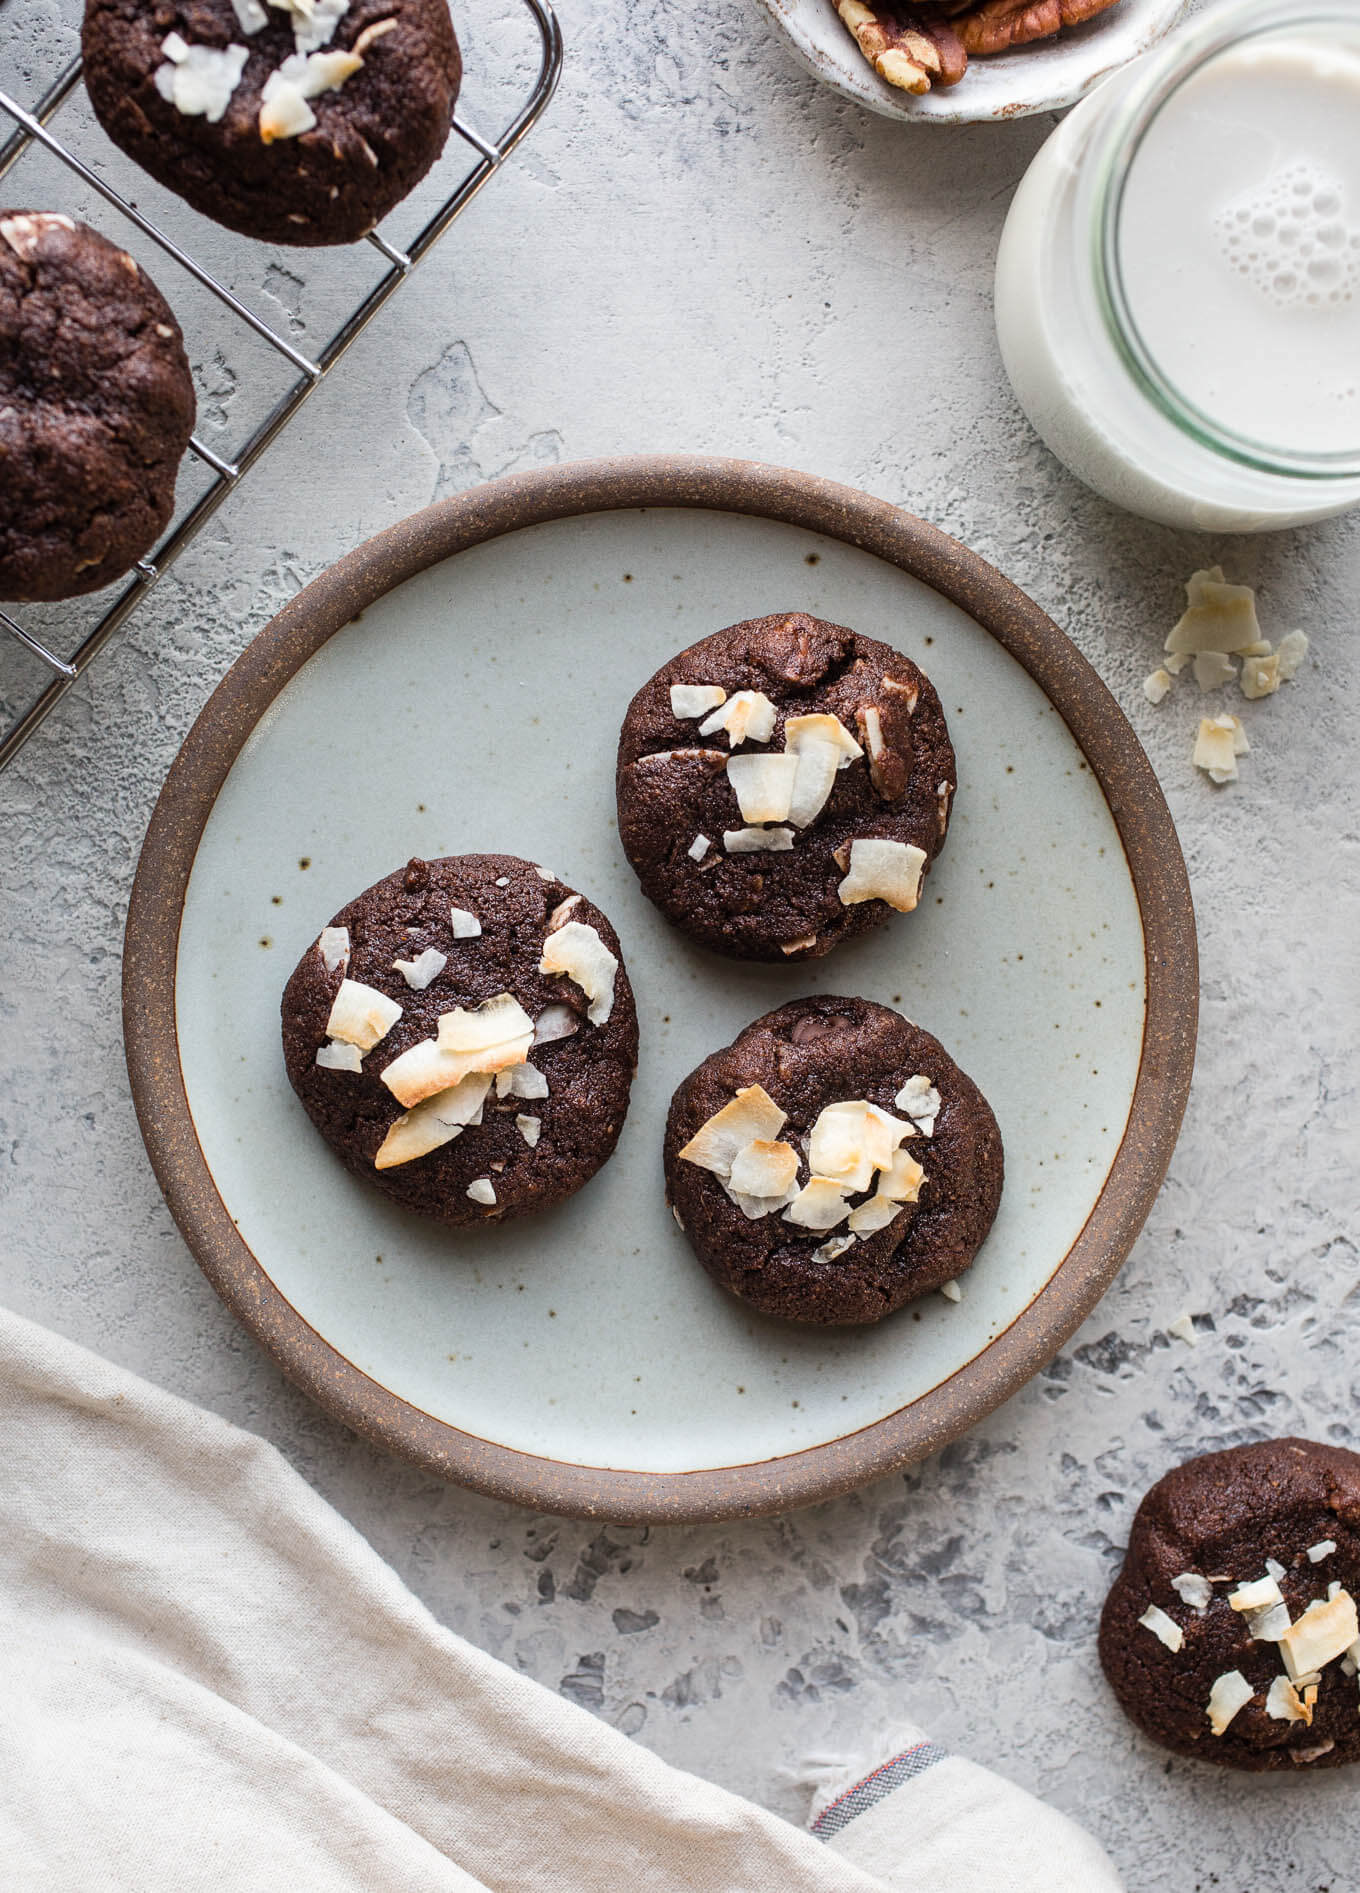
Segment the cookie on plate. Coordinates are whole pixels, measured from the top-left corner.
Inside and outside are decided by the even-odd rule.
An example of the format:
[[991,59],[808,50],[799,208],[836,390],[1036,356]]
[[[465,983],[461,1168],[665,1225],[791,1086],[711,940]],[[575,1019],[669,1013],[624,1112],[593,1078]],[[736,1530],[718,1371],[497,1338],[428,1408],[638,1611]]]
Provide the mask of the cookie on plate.
[[346,904],[308,948],[288,982],[282,1002],[283,1047],[289,1080],[316,1127],[349,1169],[408,1208],[457,1226],[502,1220],[555,1206],[581,1188],[612,1154],[626,1115],[638,1044],[636,1012],[617,937],[600,910],[545,869],[515,857],[489,854],[411,861]]
[[678,1087],[670,1107],[663,1152],[668,1201],[702,1265],[717,1282],[765,1313],[800,1322],[831,1324],[871,1323],[952,1280],[971,1264],[995,1218],[1003,1183],[1003,1151],[996,1121],[986,1099],[932,1036],[890,1009],[860,998],[821,996],[788,1003],[748,1026],[730,1046],[711,1055]]
[[1099,1638],[1100,1660],[1121,1707],[1149,1738],[1185,1757],[1251,1771],[1339,1765],[1360,1760],[1360,1624],[1360,1454],[1338,1447],[1287,1437],[1197,1457],[1165,1474],[1146,1494],[1135,1517],[1124,1567],[1105,1604]]
[[461,59],[445,0],[211,0],[169,0],[153,9],[140,0],[87,0],[83,34],[86,85],[97,117],[111,139],[150,174],[217,223],[261,240],[297,245],[347,244],[370,231],[426,174],[446,143],[461,79]]
[[956,781],[955,759],[939,697],[918,666],[888,645],[797,612],[737,623],[670,659],[634,697],[623,722],[615,780],[620,838],[645,893],[675,925],[708,947],[733,957],[780,962],[822,957],[837,944],[917,905],[924,876],[944,843]]
[[59,213],[0,209],[0,599],[57,600],[97,590],[117,579],[154,545],[173,512],[176,476],[195,421],[195,395],[180,328],[163,297],[133,258],[86,225]]

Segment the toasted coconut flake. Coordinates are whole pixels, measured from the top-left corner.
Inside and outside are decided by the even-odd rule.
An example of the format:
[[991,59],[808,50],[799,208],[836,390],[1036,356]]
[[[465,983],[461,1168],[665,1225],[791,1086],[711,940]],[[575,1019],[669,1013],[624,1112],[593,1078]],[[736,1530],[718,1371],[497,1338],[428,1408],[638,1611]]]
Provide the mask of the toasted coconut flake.
[[1280,1675],[1273,1680],[1267,1694],[1265,1707],[1268,1715],[1275,1719],[1290,1722],[1303,1722],[1311,1726],[1312,1708],[1306,1706],[1287,1676]]
[[331,1009],[326,1028],[328,1037],[356,1045],[363,1052],[369,1051],[383,1039],[402,1015],[402,1007],[377,989],[347,977],[342,979]]
[[730,749],[736,749],[748,740],[757,743],[768,743],[773,735],[777,715],[775,706],[764,692],[744,690],[736,693],[717,708],[699,725],[698,734],[705,736],[712,735],[721,730],[727,734]]
[[814,1250],[810,1259],[814,1262],[825,1264],[832,1263],[849,1250],[855,1247],[855,1238],[851,1235],[842,1235],[830,1239]]
[[518,1114],[515,1119],[515,1124],[528,1147],[535,1148],[539,1141],[541,1133],[541,1118],[528,1114]]
[[1322,1562],[1337,1551],[1337,1542],[1330,1538],[1318,1542],[1307,1548],[1306,1555],[1311,1563],[1316,1564]]
[[1213,652],[1232,655],[1261,640],[1261,629],[1257,616],[1254,591],[1249,587],[1229,585],[1208,579],[1205,574],[1196,574],[1186,587],[1192,602],[1167,639],[1165,649],[1171,654]]
[[799,759],[794,755],[758,752],[744,755],[731,755],[726,766],[729,782],[737,798],[743,821],[752,824],[781,822],[788,816]]
[[808,1146],[810,1168],[815,1174],[836,1179],[849,1194],[868,1189],[875,1171],[889,1171],[899,1143],[912,1132],[909,1126],[864,1099],[836,1102],[824,1108],[813,1125]]
[[957,1304],[961,1302],[964,1298],[962,1286],[957,1280],[952,1280],[941,1285],[939,1292],[945,1299]]
[[701,861],[709,851],[712,845],[710,838],[703,834],[697,834],[687,850],[689,858],[697,862]]
[[780,951],[788,957],[816,946],[818,936],[814,933],[789,942],[781,943]]
[[1234,1718],[1252,1699],[1255,1692],[1240,1671],[1234,1669],[1219,1676],[1213,1683],[1206,1711],[1213,1735],[1221,1737]]
[[1302,1676],[1321,1669],[1329,1662],[1345,1654],[1360,1635],[1355,1599],[1345,1589],[1339,1589],[1325,1602],[1312,1602],[1278,1642],[1289,1676],[1297,1683]]
[[317,1049],[315,1061],[318,1068],[356,1073],[362,1071],[362,1053],[356,1044],[342,1042],[328,1041]]
[[224,116],[250,55],[246,47],[233,43],[222,49],[187,43],[179,33],[171,32],[160,42],[164,61],[155,71],[152,79],[159,94],[183,116],[203,116],[208,123],[218,123]]
[[502,1099],[508,1096],[518,1097],[527,1100],[544,1099],[550,1094],[547,1077],[530,1063],[525,1062],[503,1069],[496,1074],[496,1096]]
[[839,770],[846,763],[842,751],[833,743],[810,740],[804,742],[792,756],[796,772],[788,814],[795,827],[805,828],[819,815],[829,799]]
[[593,926],[577,921],[569,921],[550,930],[545,940],[539,967],[540,974],[568,976],[584,992],[589,1002],[587,1016],[592,1024],[599,1026],[606,1024],[612,1013],[619,962]]
[[392,968],[400,973],[409,987],[415,990],[426,990],[447,965],[447,956],[433,948],[427,948],[413,960],[396,959]]
[[733,1192],[759,1198],[782,1197],[796,1181],[798,1169],[798,1156],[793,1146],[784,1141],[754,1139],[738,1152],[732,1162],[728,1179]]
[[512,994],[504,991],[472,1009],[457,1007],[439,1016],[436,1040],[442,1052],[463,1057],[466,1061],[465,1070],[495,1073],[524,1061],[532,1044],[534,1028],[533,1021]]
[[579,893],[573,893],[557,905],[548,916],[547,933],[555,932],[566,924],[576,907],[580,904],[582,897]]
[[1156,706],[1162,702],[1173,687],[1173,677],[1165,667],[1159,667],[1144,680],[1142,687],[1144,696],[1150,704]]
[[451,928],[455,939],[464,939],[480,937],[482,933],[481,922],[470,911],[454,906],[450,909]]
[[1275,653],[1279,662],[1279,675],[1282,681],[1292,680],[1306,658],[1310,640],[1301,630],[1289,632],[1280,642]]
[[1199,1611],[1205,1609],[1213,1599],[1213,1590],[1210,1580],[1198,1573],[1186,1572],[1174,1577],[1169,1582],[1185,1604]]
[[1193,1323],[1193,1317],[1186,1311],[1167,1324],[1166,1331],[1170,1336],[1180,1339],[1188,1345],[1195,1348],[1198,1344],[1198,1338]]
[[347,928],[328,927],[322,930],[317,943],[320,954],[327,971],[341,970],[347,973],[351,952],[350,936]]
[[895,1097],[894,1104],[928,1138],[933,1136],[936,1120],[942,1107],[941,1095],[929,1078],[921,1074],[915,1074],[906,1081]]
[[543,1008],[534,1024],[533,1045],[556,1042],[574,1035],[580,1028],[580,1016],[568,1005],[561,1002],[554,1002]]
[[726,702],[727,694],[723,687],[717,685],[671,684],[669,693],[672,715],[680,721],[701,717]]
[[781,826],[769,828],[747,827],[737,830],[724,831],[723,840],[726,853],[735,854],[765,851],[772,852],[786,852],[792,850],[794,843],[794,830],[790,827]]
[[1240,675],[1240,688],[1243,696],[1249,700],[1258,700],[1273,694],[1279,689],[1281,680],[1279,655],[1269,653],[1264,655],[1249,655],[1244,658]]
[[1291,1619],[1287,1604],[1282,1602],[1245,1614],[1244,1621],[1249,1634],[1253,1640],[1278,1643],[1290,1627]]
[[451,1141],[470,1123],[479,1122],[490,1079],[482,1074],[471,1074],[456,1085],[431,1097],[407,1112],[393,1124],[375,1158],[375,1168],[385,1170],[410,1162]]
[[926,854],[916,846],[882,838],[855,838],[851,843],[848,875],[838,886],[839,901],[846,906],[878,898],[901,913],[912,911],[917,904]]
[[843,723],[835,715],[818,713],[789,718],[785,725],[785,749],[791,753],[798,753],[807,743],[826,742],[835,746],[842,759],[840,766],[844,768],[864,755],[863,749]]
[[739,1089],[733,1099],[705,1122],[678,1154],[680,1159],[705,1169],[725,1179],[729,1177],[734,1160],[752,1141],[774,1141],[786,1121],[786,1114],[758,1084]]
[[926,1177],[921,1165],[903,1148],[895,1153],[891,1167],[879,1176],[878,1193],[890,1200],[901,1204],[917,1202]]
[[1266,1570],[1269,1576],[1275,1579],[1277,1583],[1282,1582],[1286,1575],[1286,1570],[1283,1564],[1271,1557],[1267,1557],[1265,1561]]
[[858,1237],[865,1238],[892,1223],[902,1212],[904,1204],[885,1195],[881,1191],[852,1209],[848,1226]]
[[1229,1594],[1227,1600],[1233,1610],[1240,1613],[1254,1613],[1284,1602],[1277,1581],[1271,1574],[1262,1579],[1242,1584]]
[[489,1177],[475,1179],[467,1188],[466,1195],[473,1201],[484,1206],[494,1206],[497,1201],[495,1189]]
[[1292,1763],[1296,1765],[1305,1765],[1315,1761],[1332,1752],[1336,1745],[1334,1740],[1329,1739],[1306,1749],[1292,1749],[1288,1751]]
[[783,1219],[795,1225],[815,1231],[828,1230],[846,1219],[851,1210],[843,1192],[843,1185],[838,1181],[814,1174],[798,1193],[784,1213]]
[[376,21],[365,27],[355,39],[352,49],[353,53],[362,57],[369,49],[374,42],[398,28],[399,22],[395,17]]
[[1214,782],[1221,784],[1237,780],[1238,774],[1237,762],[1239,734],[1245,742],[1239,720],[1228,715],[1209,719],[1201,719],[1192,758],[1193,765],[1206,771]]

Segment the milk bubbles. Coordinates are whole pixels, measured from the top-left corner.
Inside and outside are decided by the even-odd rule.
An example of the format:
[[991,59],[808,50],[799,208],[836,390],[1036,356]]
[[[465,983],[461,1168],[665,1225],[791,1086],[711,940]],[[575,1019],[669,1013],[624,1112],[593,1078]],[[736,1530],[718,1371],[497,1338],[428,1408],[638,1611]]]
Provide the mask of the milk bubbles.
[[1349,303],[1360,293],[1360,223],[1352,212],[1343,183],[1321,165],[1301,159],[1274,168],[1264,181],[1241,194],[1221,209],[1213,220],[1223,258],[1273,304],[1282,308],[1319,307]]

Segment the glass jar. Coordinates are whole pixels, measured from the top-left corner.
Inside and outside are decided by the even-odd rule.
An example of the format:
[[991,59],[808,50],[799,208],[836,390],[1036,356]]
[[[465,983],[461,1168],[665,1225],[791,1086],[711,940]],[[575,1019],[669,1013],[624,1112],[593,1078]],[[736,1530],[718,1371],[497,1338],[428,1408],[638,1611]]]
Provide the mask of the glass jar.
[[1291,6],[1288,0],[1230,0],[1212,8],[1104,84],[1070,113],[1038,153],[1017,192],[1002,237],[996,275],[996,313],[1001,353],[1016,396],[1045,442],[1078,478],[1124,509],[1180,527],[1243,532],[1282,528],[1333,515],[1360,504],[1360,0]]

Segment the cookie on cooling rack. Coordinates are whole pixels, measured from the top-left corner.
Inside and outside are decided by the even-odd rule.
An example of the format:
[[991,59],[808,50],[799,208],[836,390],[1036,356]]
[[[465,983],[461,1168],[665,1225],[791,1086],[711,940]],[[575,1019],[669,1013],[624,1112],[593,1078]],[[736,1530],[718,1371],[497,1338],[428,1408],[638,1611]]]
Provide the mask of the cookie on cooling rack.
[[477,1225],[552,1207],[582,1188],[612,1154],[625,1118],[638,1047],[637,1013],[617,938],[604,913],[545,869],[509,855],[466,855],[425,861],[416,858],[345,905],[303,955],[285,990],[282,1007],[283,1045],[289,1080],[317,1129],[350,1170],[405,1206],[451,1225]]
[[1005,1167],[1000,1134],[990,1105],[935,1038],[885,1006],[859,998],[820,996],[788,1003],[748,1026],[730,1046],[711,1055],[678,1087],[670,1108],[663,1153],[668,1200],[699,1261],[716,1281],[767,1314],[807,1324],[873,1323],[916,1297],[951,1282],[971,1264],[997,1215]]
[[173,0],[151,9],[140,0],[87,0],[83,36],[86,84],[97,117],[112,140],[154,177],[218,223],[261,240],[297,245],[348,244],[369,232],[426,174],[446,143],[461,78],[461,59],[445,0],[234,0]]
[[615,784],[620,839],[646,894],[674,924],[706,946],[737,958],[781,962],[822,957],[838,943],[917,905],[923,877],[944,843],[956,781],[955,759],[939,697],[918,666],[886,644],[798,612],[738,623],[697,643],[664,665],[634,697],[622,725]]
[[97,590],[122,575],[153,546],[173,511],[176,475],[193,427],[196,400],[181,332],[165,300],[134,259],[94,230],[60,213],[0,209],[0,596],[6,600],[51,601]]
[[1169,1471],[1147,1492],[1134,1518],[1126,1560],[1104,1606],[1099,1639],[1100,1660],[1121,1707],[1150,1739],[1180,1755],[1248,1771],[1328,1767],[1360,1761],[1360,1621],[1360,1454],[1338,1446],[1285,1437],[1203,1455]]

